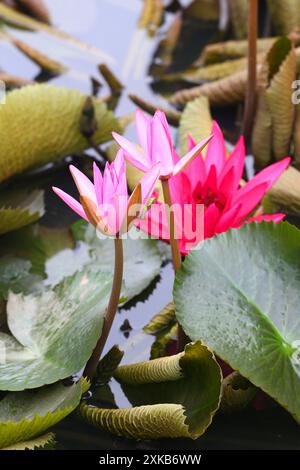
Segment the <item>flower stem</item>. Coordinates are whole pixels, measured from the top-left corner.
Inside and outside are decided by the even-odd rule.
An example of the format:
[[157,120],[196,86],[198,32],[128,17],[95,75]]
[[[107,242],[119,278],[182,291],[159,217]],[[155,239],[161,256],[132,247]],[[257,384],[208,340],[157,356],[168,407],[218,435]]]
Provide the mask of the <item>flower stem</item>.
[[100,359],[112,326],[118,307],[121,291],[123,275],[123,244],[121,238],[115,238],[114,242],[115,244],[115,252],[114,275],[112,289],[108,306],[106,312],[101,336],[87,364],[83,375],[90,380],[96,376],[97,368]]
[[161,181],[165,203],[168,207],[169,211],[169,215],[168,219],[169,221],[170,241],[174,270],[176,273],[180,269],[182,261],[180,251],[178,240],[176,235],[175,222],[174,212],[172,209],[172,203],[170,191],[169,180],[167,179],[162,179]]
[[[178,240],[176,235],[175,222],[175,217],[174,212],[172,209],[172,201],[170,192],[169,179],[162,179],[161,182],[164,196],[164,200],[169,209],[169,218],[168,216],[169,224],[170,238],[170,242],[172,253],[173,264],[175,273],[181,268],[182,260]],[[187,342],[187,338],[180,324],[178,324],[177,348],[177,352],[181,352],[184,348]]]
[[246,99],[244,116],[243,127],[243,133],[247,142],[251,134],[256,101],[256,81],[257,69],[256,71],[257,63],[257,41],[258,19],[258,0],[249,0],[248,27],[248,78]]

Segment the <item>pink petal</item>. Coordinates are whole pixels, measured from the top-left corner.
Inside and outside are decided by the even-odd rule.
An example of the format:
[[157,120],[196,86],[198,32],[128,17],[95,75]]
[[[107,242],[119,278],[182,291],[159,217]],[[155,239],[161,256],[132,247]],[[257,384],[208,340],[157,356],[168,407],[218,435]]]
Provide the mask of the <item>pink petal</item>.
[[239,198],[243,195],[250,191],[258,185],[262,183],[266,184],[266,192],[268,191],[286,169],[290,163],[291,159],[292,158],[288,157],[271,165],[270,165],[256,175],[245,185],[237,192],[232,203],[236,203]]
[[226,162],[226,149],[224,140],[222,132],[216,121],[213,121],[212,132],[214,137],[208,146],[205,160],[207,172],[209,172],[210,167],[213,165],[216,167],[218,176],[220,174]]
[[115,158],[113,162],[111,163],[111,167],[113,170],[117,179],[121,176],[120,175],[126,171],[126,169],[124,157],[124,152],[121,148],[117,153]]
[[136,126],[140,144],[144,151],[150,154],[149,141],[149,132],[150,120],[141,110],[137,109],[136,112]]
[[245,161],[246,155],[245,145],[243,136],[241,136],[236,145],[233,151],[230,155],[225,164],[221,173],[220,178],[221,179],[225,178],[226,174],[231,171],[232,168],[234,168],[234,172],[235,174],[232,186],[232,190],[238,188],[240,184],[244,170]]
[[53,191],[76,213],[81,217],[87,221],[89,221],[88,220],[82,207],[81,204],[72,197],[60,189],[55,187],[52,187]]
[[249,223],[256,222],[260,222],[264,221],[269,222],[274,221],[272,222],[278,223],[282,221],[286,218],[286,214],[282,213],[278,213],[274,214],[268,214],[251,217],[245,222]]
[[114,132],[112,134],[116,141],[125,152],[125,158],[134,166],[144,172],[148,171],[151,166],[149,161],[147,157],[137,150],[136,146],[124,137]]
[[168,133],[167,133],[161,120],[158,113],[156,113],[152,121],[151,146],[151,156],[152,164],[158,163],[160,162],[162,164],[161,173],[162,176],[168,176],[172,174],[173,168],[173,148],[170,144],[170,139]]
[[234,207],[222,214],[215,228],[215,233],[221,233],[225,232],[232,227],[241,209],[242,205],[240,204]]
[[110,204],[112,198],[115,193],[115,188],[111,170],[109,163],[106,163],[106,164],[103,177],[103,196],[102,203],[105,204]]
[[215,233],[215,227],[220,217],[221,212],[215,204],[214,203],[209,205],[209,207],[205,210],[204,219],[204,233],[205,239],[208,238],[212,237]]
[[135,225],[143,231],[149,234],[153,237],[163,240],[168,241],[170,236],[167,218],[166,214],[165,205],[160,203],[154,203],[148,211],[143,219],[138,219]]
[[175,175],[179,173],[191,162],[199,155],[199,158],[202,158],[200,154],[201,152],[211,140],[214,137],[212,136],[209,137],[201,141],[191,150],[183,157],[180,160],[175,166],[173,171],[173,175]]
[[93,164],[93,170],[94,188],[98,205],[101,205],[103,201],[102,193],[103,185],[103,178],[100,170],[95,162]]
[[165,131],[166,136],[168,140],[170,148],[174,147],[173,146],[172,142],[172,138],[170,132],[169,126],[165,113],[160,110],[157,110],[154,116],[155,120],[157,117],[160,121]]
[[160,175],[161,168],[161,164],[159,163],[152,167],[152,169],[145,174],[141,181],[142,193],[142,202],[144,205],[151,196],[152,195],[159,177]]
[[[248,192],[243,192],[241,196],[237,198],[237,202],[234,204],[241,206],[240,211],[234,224],[234,228],[236,226],[251,213],[261,200],[265,194],[267,189],[268,185],[267,183],[263,183],[251,188]],[[237,191],[241,193],[241,190]],[[245,186],[247,186],[248,182]]]
[[80,194],[81,195],[89,197],[95,204],[96,202],[96,196],[94,186],[90,180],[80,171],[74,166],[70,164],[69,168],[72,175],[74,181]]

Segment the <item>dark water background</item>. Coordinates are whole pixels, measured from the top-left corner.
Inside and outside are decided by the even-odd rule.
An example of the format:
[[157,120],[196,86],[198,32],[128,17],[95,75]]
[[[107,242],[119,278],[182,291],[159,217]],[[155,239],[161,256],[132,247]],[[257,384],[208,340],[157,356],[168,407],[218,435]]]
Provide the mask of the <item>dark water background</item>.
[[[86,42],[98,47],[104,54],[97,59],[88,53],[84,53],[44,34],[14,31],[14,34],[67,65],[72,69],[68,74],[50,80],[53,84],[76,88],[86,93],[91,93],[90,75],[100,79],[96,64],[105,61],[127,86],[116,111],[119,116],[133,111],[135,107],[126,96],[129,91],[160,104],[164,103],[152,91],[147,74],[159,38],[149,39],[145,32],[136,28],[141,9],[141,0],[45,0],[51,11],[54,25]],[[206,449],[269,449],[273,448],[300,449],[300,436],[299,427],[283,409],[277,407],[260,412],[253,410],[231,416],[216,416],[210,428],[202,438],[196,441],[181,440],[139,441],[122,439],[100,431],[82,422],[74,415],[68,418],[54,428],[60,448],[68,449]],[[118,343],[125,354],[126,363],[148,359],[150,348],[153,338],[142,333],[142,328],[150,318],[168,303],[172,297],[173,274],[171,264],[162,267],[160,278],[156,280],[151,289],[130,308],[120,310],[116,320],[105,350]],[[40,179],[40,184],[46,189],[46,214],[41,223],[51,226],[66,226],[75,219],[73,214],[53,195],[50,188],[52,183],[70,192],[75,191],[65,167],[59,167]],[[4,43],[1,47],[1,67],[11,73],[32,79],[39,74],[39,69],[14,48]],[[185,33],[190,45],[182,57],[182,62],[190,61],[197,56],[201,46],[212,33],[213,28],[204,24],[202,34],[198,27],[192,25]],[[128,406],[128,401],[116,384],[112,386],[118,406]],[[132,328],[127,339],[120,329],[124,320],[128,320]],[[221,120],[230,118],[230,111],[219,115]],[[165,19],[166,25],[173,17],[169,13]]]

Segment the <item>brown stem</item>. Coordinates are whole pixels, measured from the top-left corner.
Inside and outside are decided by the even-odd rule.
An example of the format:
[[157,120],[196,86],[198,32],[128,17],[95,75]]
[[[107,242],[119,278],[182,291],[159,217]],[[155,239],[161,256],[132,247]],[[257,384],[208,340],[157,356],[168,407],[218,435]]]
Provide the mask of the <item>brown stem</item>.
[[[172,201],[170,192],[169,179],[162,179],[161,181],[164,197],[165,204],[168,206],[169,212],[169,218],[168,216],[169,224],[170,238],[170,242],[172,253],[173,264],[175,273],[181,268],[182,260],[178,240],[176,235],[175,222],[175,217],[174,212],[171,207],[172,205]],[[178,324],[177,347],[177,352],[181,352],[184,348],[188,341],[186,336],[180,324]]]
[[243,131],[246,141],[249,141],[253,124],[253,118],[255,110],[256,98],[256,78],[257,72],[256,68],[257,64],[257,41],[258,19],[258,0],[249,0],[248,27],[248,78],[246,99],[243,126]]
[[182,263],[179,245],[178,240],[176,234],[175,223],[175,219],[173,210],[171,209],[172,203],[169,184],[169,179],[162,179],[161,181],[164,197],[165,204],[168,206],[169,211],[169,215],[168,219],[169,221],[170,241],[174,270],[176,273],[180,268]]
[[115,254],[114,275],[112,289],[110,298],[105,317],[101,336],[87,364],[83,375],[90,380],[94,378],[96,374],[99,361],[108,337],[117,311],[121,292],[123,273],[123,246],[121,237],[114,240],[115,244]]

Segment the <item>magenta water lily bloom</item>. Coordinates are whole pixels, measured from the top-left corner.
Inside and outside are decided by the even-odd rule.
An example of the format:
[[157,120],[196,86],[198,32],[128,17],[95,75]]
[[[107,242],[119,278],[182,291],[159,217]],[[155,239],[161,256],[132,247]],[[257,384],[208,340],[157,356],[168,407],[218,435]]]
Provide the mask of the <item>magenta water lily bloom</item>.
[[80,203],[70,195],[58,188],[53,187],[53,191],[74,211],[82,218],[96,226],[104,234],[108,236],[115,237],[126,232],[135,218],[139,216],[152,193],[160,173],[160,164],[154,165],[151,170],[147,172],[129,198],[128,193],[126,175],[126,167],[122,149],[117,154],[115,161],[111,164],[107,163],[105,169],[103,177],[96,163],[94,163],[93,171],[94,183],[75,167],[71,165],[70,168],[71,173],[80,195]]
[[[291,161],[288,157],[271,165],[260,172],[247,183],[241,186],[241,181],[244,169],[245,159],[245,150],[244,141],[241,137],[232,153],[227,157],[224,139],[218,124],[214,121],[212,130],[213,138],[207,148],[206,156],[200,155],[178,175],[174,176],[169,180],[172,202],[175,208],[175,221],[181,253],[187,254],[191,247],[202,240],[226,231],[231,228],[238,228],[246,222],[274,221],[279,222],[284,218],[284,214],[265,215],[259,210],[252,214],[259,204],[264,196],[288,166]],[[154,204],[146,215],[145,219],[137,224],[140,228],[158,238],[168,241],[170,237],[169,230],[165,208],[161,205],[158,211],[158,204]],[[195,228],[193,240],[186,235],[185,225],[195,224],[195,207],[201,205],[203,210],[202,219]],[[189,147],[190,151],[197,145],[189,136]],[[176,153],[174,157],[176,165]]]
[[167,178],[179,174],[204,148],[210,140],[212,136],[202,140],[200,143],[190,148],[189,152],[183,157],[179,159],[173,146],[172,140],[167,120],[165,114],[158,109],[152,118],[148,118],[141,110],[136,110],[136,126],[141,150],[134,144],[124,137],[114,132],[113,137],[124,151],[125,157],[128,161],[143,172],[148,172],[156,163],[161,163],[161,178]]

